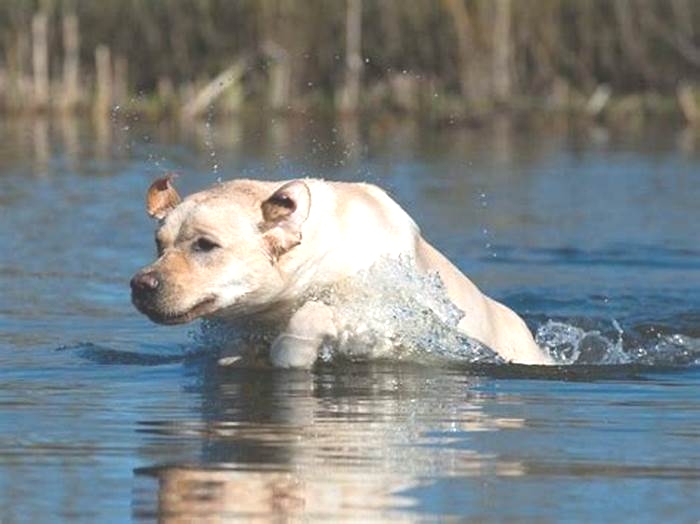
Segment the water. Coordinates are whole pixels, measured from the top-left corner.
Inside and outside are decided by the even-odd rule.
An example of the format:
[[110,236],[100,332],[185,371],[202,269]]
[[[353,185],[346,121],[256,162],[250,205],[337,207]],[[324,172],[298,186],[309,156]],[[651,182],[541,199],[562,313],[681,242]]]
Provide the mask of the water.
[[[237,122],[187,127],[147,126],[136,119],[96,127],[77,121],[0,122],[0,481],[0,522],[107,522],[268,517],[410,521],[449,518],[494,521],[697,521],[700,480],[700,251],[699,242],[700,161],[692,134],[666,129],[634,135],[585,131],[522,130],[503,121],[483,129],[426,131],[409,124],[340,125],[303,118],[291,121]],[[274,179],[309,176],[378,182],[409,210],[427,237],[489,293],[519,311],[564,366],[535,368],[464,359],[458,344],[444,344],[444,332],[416,331],[414,311],[392,303],[405,323],[404,337],[415,344],[406,359],[332,358],[313,373],[219,368],[198,326],[162,327],[148,323],[129,303],[128,278],[153,256],[152,224],[143,211],[143,193],[153,176],[174,168],[183,174],[176,182],[184,194],[232,175]],[[369,302],[380,323],[391,309]]]

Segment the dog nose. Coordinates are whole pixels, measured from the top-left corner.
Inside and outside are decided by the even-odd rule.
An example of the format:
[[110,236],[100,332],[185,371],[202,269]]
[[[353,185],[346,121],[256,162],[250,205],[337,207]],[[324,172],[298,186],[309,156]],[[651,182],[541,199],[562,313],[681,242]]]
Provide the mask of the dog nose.
[[133,292],[147,292],[155,290],[159,286],[160,282],[157,273],[150,271],[152,272],[138,273],[130,280],[130,285]]

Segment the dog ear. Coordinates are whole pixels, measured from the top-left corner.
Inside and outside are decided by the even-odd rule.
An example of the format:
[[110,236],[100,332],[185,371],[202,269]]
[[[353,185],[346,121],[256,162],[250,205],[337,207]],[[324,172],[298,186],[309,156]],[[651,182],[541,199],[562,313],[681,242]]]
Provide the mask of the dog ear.
[[176,174],[170,173],[154,181],[150,186],[147,192],[146,199],[146,209],[149,216],[156,219],[161,220],[165,218],[170,211],[180,203],[181,199],[171,182]]
[[285,184],[276,190],[261,206],[263,218],[263,236],[267,244],[271,259],[275,261],[286,252],[302,242],[301,227],[309,216],[311,201],[311,195],[309,187],[304,181],[296,180]]

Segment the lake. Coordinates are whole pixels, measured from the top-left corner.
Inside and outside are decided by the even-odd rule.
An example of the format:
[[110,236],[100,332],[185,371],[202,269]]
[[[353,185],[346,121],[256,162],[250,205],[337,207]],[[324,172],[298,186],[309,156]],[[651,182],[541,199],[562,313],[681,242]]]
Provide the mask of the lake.
[[[527,125],[500,120],[477,130],[448,125],[433,130],[410,122],[329,122],[309,117],[153,125],[121,114],[100,125],[74,120],[0,120],[0,485],[0,522],[183,522],[220,519],[399,520],[698,522],[700,515],[700,189],[700,140],[690,131],[671,127],[633,132]],[[129,278],[154,256],[153,225],[144,212],[144,193],[153,178],[171,169],[181,173],[177,185],[184,194],[233,177],[280,179],[308,176],[378,183],[411,212],[426,236],[486,292],[517,310],[562,364],[552,368],[462,362],[458,353],[439,360],[329,362],[310,372],[221,368],[202,340],[199,326],[167,327],[153,325],[130,305]]]

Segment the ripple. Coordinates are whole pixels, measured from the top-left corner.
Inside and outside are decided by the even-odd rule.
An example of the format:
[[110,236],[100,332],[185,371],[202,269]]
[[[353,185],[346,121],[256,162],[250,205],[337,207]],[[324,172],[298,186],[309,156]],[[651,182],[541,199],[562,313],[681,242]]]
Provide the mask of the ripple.
[[170,354],[146,353],[118,350],[89,342],[85,342],[69,346],[59,346],[55,351],[74,351],[78,357],[97,364],[104,365],[125,365],[148,366],[155,366],[181,362],[185,361],[191,355],[183,354],[178,354],[174,355]]

